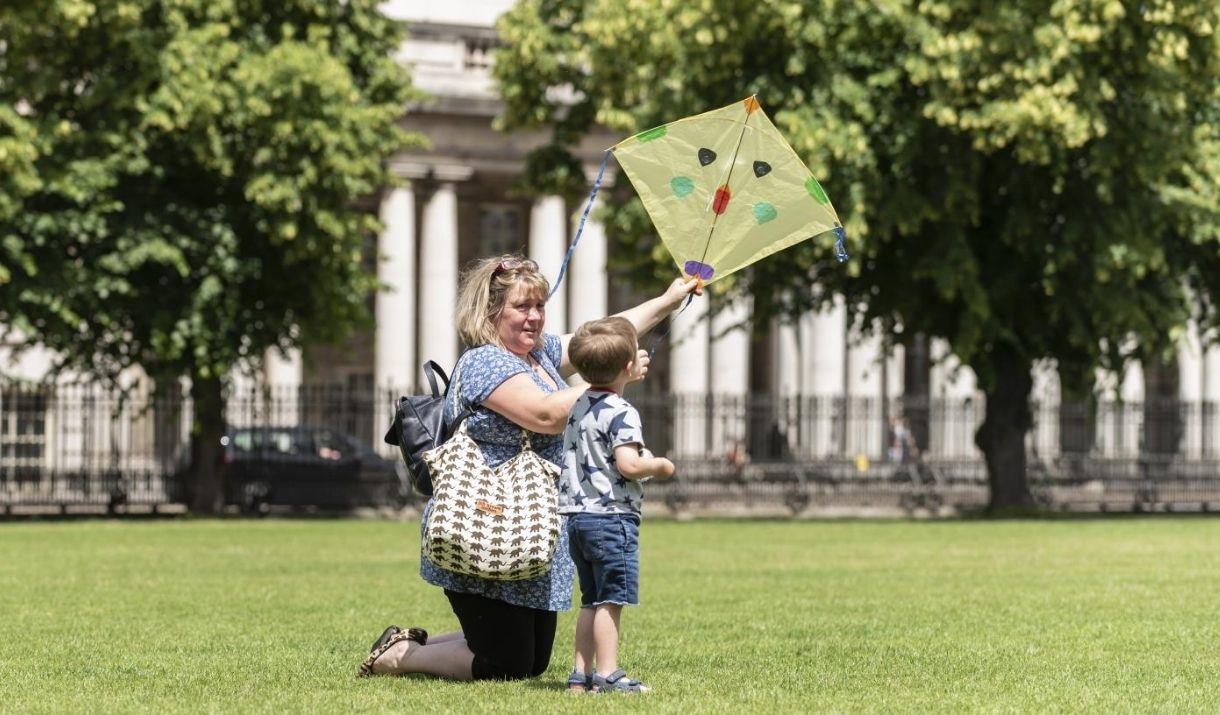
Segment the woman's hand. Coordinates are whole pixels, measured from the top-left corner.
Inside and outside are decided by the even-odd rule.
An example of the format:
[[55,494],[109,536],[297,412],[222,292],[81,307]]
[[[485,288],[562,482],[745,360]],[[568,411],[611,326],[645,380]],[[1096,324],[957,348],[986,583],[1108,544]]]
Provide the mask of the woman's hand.
[[693,290],[697,296],[702,294],[701,284],[697,278],[676,278],[666,290],[662,296],[663,300],[671,311],[679,306]]
[[[639,305],[617,314],[629,320],[640,335],[648,332],[669,315],[693,292],[697,295],[701,294],[700,282],[694,278],[686,279],[677,277],[660,296],[650,299]],[[571,336],[563,336],[565,346],[563,368],[560,373],[564,375],[563,369],[571,369],[566,347]]]
[[628,383],[642,381],[646,376],[650,359],[647,351],[641,349],[637,351],[637,356],[632,365],[629,375]]

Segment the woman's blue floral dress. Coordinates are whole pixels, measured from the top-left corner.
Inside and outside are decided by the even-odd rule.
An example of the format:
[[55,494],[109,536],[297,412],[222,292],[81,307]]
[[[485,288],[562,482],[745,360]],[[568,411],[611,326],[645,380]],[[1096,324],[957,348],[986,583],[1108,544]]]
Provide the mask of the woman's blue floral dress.
[[[521,448],[521,427],[481,404],[504,381],[520,373],[529,373],[537,386],[549,394],[557,389],[548,384],[520,358],[498,346],[486,345],[466,351],[453,370],[457,388],[446,405],[446,418],[451,419],[457,412],[457,399],[474,410],[466,423],[469,436],[479,445],[489,466],[494,468],[517,455]],[[493,581],[447,571],[437,566],[421,555],[420,576],[429,583],[453,591],[479,595],[519,606],[552,611],[570,610],[574,568],[569,553],[566,520],[564,516],[551,572],[536,578],[518,581]],[[544,334],[543,345],[530,353],[545,369],[558,386],[565,386],[558,369],[562,359],[562,345],[558,335]],[[530,432],[531,447],[545,459],[559,466],[562,456],[562,435],[545,435]],[[432,502],[428,502],[421,523],[421,535],[431,515]]]

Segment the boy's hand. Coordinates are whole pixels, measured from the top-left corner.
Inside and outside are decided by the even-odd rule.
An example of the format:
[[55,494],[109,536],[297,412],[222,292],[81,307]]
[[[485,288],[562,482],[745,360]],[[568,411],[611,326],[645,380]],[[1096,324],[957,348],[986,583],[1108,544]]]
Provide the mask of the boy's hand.
[[641,381],[644,379],[648,371],[648,367],[650,363],[650,358],[647,351],[639,349],[635,359],[629,367],[629,376],[627,382],[630,383]]
[[667,480],[673,477],[676,469],[674,463],[667,458],[658,458],[659,465],[657,472],[657,478],[663,480]]

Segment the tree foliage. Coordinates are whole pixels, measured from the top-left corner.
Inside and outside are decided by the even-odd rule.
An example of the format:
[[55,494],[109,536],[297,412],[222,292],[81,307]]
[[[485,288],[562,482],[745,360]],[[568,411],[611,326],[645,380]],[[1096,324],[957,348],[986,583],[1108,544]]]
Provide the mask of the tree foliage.
[[337,338],[367,318],[366,300],[376,281],[360,264],[376,218],[357,204],[389,182],[384,160],[412,139],[396,125],[411,91],[405,73],[391,58],[402,40],[402,27],[381,14],[372,0],[251,0],[17,0],[0,7],[0,323],[58,352],[62,367],[113,380],[134,365],[154,376],[185,376],[216,391],[242,358],[258,359],[266,349]]
[[[1035,360],[1053,358],[1068,392],[1088,391],[1096,369],[1167,350],[1192,315],[1207,327],[1217,327],[1212,298],[1220,295],[1220,205],[1214,179],[1220,172],[1220,76],[1219,9],[1214,2],[1153,0],[884,0],[869,2],[834,0],[522,0],[500,25],[508,44],[495,63],[510,127],[555,126],[555,144],[566,146],[598,123],[627,134],[756,93],[831,195],[847,228],[852,261],[844,269],[834,264],[829,237],[788,250],[783,259],[759,262],[738,288],[755,294],[757,308],[798,313],[843,294],[858,323],[904,343],[917,334],[944,337],[962,362],[973,368],[988,399],[988,415],[976,439],[988,457],[995,507],[1028,502],[1020,440],[1029,423],[1029,371]],[[646,255],[651,233],[637,201],[613,210],[609,223],[628,256]],[[1002,450],[1018,463],[1006,468],[996,459]]]

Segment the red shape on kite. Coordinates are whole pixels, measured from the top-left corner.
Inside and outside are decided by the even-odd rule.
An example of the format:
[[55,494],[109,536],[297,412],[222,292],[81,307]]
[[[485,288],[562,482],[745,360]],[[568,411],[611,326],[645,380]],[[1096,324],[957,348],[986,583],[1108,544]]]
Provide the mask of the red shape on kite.
[[712,206],[712,210],[719,215],[724,213],[731,198],[731,193],[727,184],[717,188]]

